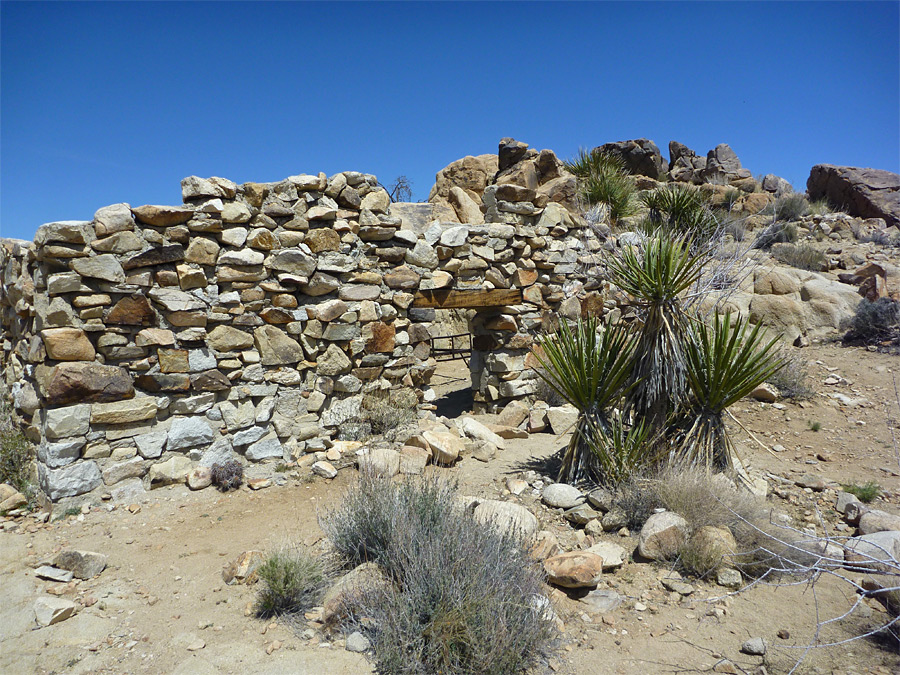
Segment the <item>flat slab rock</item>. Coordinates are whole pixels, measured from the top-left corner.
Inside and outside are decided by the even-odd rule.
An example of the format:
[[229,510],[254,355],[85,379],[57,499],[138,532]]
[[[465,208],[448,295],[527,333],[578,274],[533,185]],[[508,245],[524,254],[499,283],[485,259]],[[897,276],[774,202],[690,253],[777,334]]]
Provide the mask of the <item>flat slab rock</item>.
[[46,627],[63,621],[71,617],[75,614],[77,607],[74,602],[58,597],[47,596],[38,598],[34,605],[35,619],[40,626]]

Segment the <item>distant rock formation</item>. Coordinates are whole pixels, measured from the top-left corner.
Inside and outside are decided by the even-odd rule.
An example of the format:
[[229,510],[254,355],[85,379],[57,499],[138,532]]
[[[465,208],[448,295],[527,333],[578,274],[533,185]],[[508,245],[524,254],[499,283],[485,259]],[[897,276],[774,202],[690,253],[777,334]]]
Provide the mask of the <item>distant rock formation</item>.
[[631,174],[647,176],[656,180],[663,180],[669,170],[669,165],[662,157],[659,149],[653,141],[645,138],[608,143],[594,149],[594,151],[608,154],[620,158]]
[[884,170],[819,164],[812,167],[807,184],[809,200],[827,199],[830,204],[836,207],[845,208],[850,215],[866,218],[883,218],[888,226],[900,226],[900,175]]

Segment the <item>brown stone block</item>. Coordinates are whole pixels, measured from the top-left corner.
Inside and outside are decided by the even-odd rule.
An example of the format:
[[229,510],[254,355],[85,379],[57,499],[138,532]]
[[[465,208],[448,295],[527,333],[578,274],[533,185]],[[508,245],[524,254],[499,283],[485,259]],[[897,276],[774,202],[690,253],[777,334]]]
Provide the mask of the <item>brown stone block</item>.
[[106,324],[123,325],[151,325],[155,319],[155,313],[146,297],[139,295],[123,298],[116,303],[108,312],[104,320]]
[[160,348],[157,352],[159,360],[160,369],[162,373],[187,373],[189,370],[188,351],[180,349],[164,349]]
[[367,343],[367,350],[371,353],[389,353],[393,351],[395,344],[396,329],[394,325],[383,322],[375,322],[371,324],[372,330],[372,337]]
[[139,388],[152,393],[186,391],[190,389],[191,382],[190,377],[186,374],[146,374],[138,376],[135,380],[135,385]]
[[172,244],[174,245],[163,246],[151,249],[130,258],[122,264],[123,269],[127,270],[144,267],[177,262],[184,260],[185,255],[183,247],[179,244]]
[[125,369],[118,367],[85,362],[61,363],[51,369],[42,394],[49,405],[62,405],[78,403],[109,402],[133,398],[134,390],[131,378]]

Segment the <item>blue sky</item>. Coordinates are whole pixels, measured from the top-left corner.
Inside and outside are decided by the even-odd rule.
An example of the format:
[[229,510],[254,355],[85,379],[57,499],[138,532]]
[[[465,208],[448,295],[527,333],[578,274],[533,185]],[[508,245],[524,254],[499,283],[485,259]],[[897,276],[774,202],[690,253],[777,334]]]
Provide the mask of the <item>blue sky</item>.
[[900,170],[900,2],[610,3],[51,3],[3,1],[0,14],[0,236],[30,238],[41,223],[60,219],[90,219],[97,208],[114,202],[180,204],[180,179],[188,174],[224,176],[238,182],[276,180],[299,173],[357,170],[375,173],[385,185],[403,173],[413,182],[414,199],[426,199],[437,170],[463,155],[496,152],[498,139],[508,135],[563,156],[610,141],[649,136],[666,152],[669,140],[680,140],[700,153],[727,141],[754,174],[777,173],[803,189],[811,165],[822,162]]

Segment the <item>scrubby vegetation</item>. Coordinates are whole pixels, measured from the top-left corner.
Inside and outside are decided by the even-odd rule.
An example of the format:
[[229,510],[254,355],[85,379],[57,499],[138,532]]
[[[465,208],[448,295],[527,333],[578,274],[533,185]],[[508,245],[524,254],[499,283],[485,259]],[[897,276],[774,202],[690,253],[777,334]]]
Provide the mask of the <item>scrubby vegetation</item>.
[[12,486],[29,500],[29,504],[33,504],[38,490],[36,485],[34,445],[27,439],[15,423],[7,403],[7,394],[5,386],[0,386],[0,483],[5,483]]
[[790,193],[777,198],[768,211],[779,221],[784,222],[789,222],[796,221],[809,212],[810,205],[803,193]]
[[873,302],[864,299],[859,304],[856,312],[844,337],[845,342],[856,342],[869,344],[889,340],[897,340],[900,335],[900,302],[886,297]]
[[795,225],[789,223],[775,222],[757,235],[752,248],[768,250],[776,243],[793,243],[797,241],[798,237],[798,231]]
[[500,532],[493,524],[476,521],[457,496],[454,486],[436,479],[410,479],[397,484],[375,473],[363,473],[337,509],[324,516],[322,525],[332,545],[351,567],[363,562],[375,562],[391,582],[362,590],[347,609],[346,629],[360,631],[371,639],[379,673],[517,673],[533,664],[550,646],[555,636],[554,624],[541,590],[542,571],[529,556],[518,536]]
[[782,362],[782,367],[768,378],[767,382],[775,386],[782,398],[790,400],[808,400],[815,395],[809,370],[808,362],[788,347],[782,346],[777,353],[777,358]]
[[416,406],[417,400],[412,392],[401,390],[388,390],[369,393],[363,397],[358,416],[344,424],[339,431],[341,440],[365,441],[374,436],[382,435],[389,440],[393,440],[395,432],[405,426],[415,422],[417,418]]
[[636,191],[634,184],[623,162],[618,157],[605,153],[580,149],[576,158],[564,163],[565,168],[578,178],[580,196],[587,209],[596,205],[604,205],[608,210],[610,220],[614,223],[635,213],[637,208]]
[[294,545],[284,544],[271,551],[263,562],[257,569],[261,587],[257,594],[256,607],[256,614],[263,618],[300,613],[309,610],[320,601],[329,577],[328,566],[323,558],[314,555],[305,549]]
[[882,490],[879,484],[874,481],[868,481],[862,485],[856,484],[849,484],[843,486],[844,491],[854,495],[863,503],[869,503],[881,495]]
[[783,263],[799,269],[820,272],[828,269],[828,264],[824,253],[815,246],[811,244],[804,243],[802,244],[784,244],[776,247],[772,246],[772,256],[777,260]]

